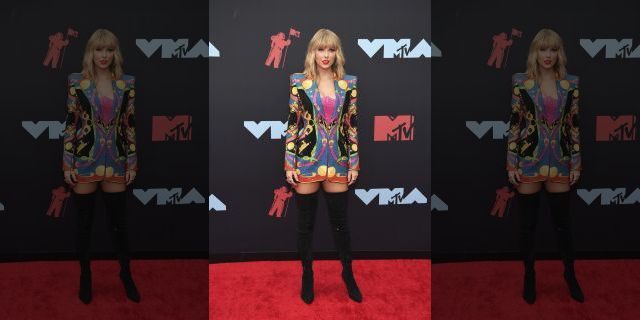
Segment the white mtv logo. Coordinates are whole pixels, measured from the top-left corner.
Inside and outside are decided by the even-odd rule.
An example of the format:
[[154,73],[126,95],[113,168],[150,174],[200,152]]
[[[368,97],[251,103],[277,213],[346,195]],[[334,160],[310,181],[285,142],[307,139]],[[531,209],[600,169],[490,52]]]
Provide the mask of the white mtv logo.
[[134,189],[133,193],[142,204],[146,205],[156,196],[156,205],[179,204],[205,204],[205,198],[193,187],[186,195],[182,196],[182,188],[174,188],[170,189],[160,188],[154,189]]
[[5,210],[5,206],[1,203],[0,204],[0,211],[4,211]]
[[270,139],[280,139],[286,134],[287,122],[275,121],[258,121],[260,122],[252,121],[244,121],[244,127],[250,132],[258,139],[268,130],[270,130]]
[[216,211],[226,211],[226,205],[214,195],[210,193],[209,198],[209,211],[213,210],[212,209]]
[[496,140],[500,140],[507,136],[509,127],[509,122],[497,121],[480,121],[482,122],[474,121],[466,121],[466,127],[476,135],[480,140],[490,130],[492,130],[492,138]]
[[136,44],[148,58],[151,56],[161,48],[161,58],[187,58],[210,57],[220,57],[220,52],[211,42],[207,42],[201,39],[193,47],[188,49],[189,39],[179,39],[175,40],[169,39],[153,39],[149,40],[143,39],[136,39]]
[[434,193],[431,197],[431,211],[435,211],[433,210],[440,211],[448,211],[448,204],[447,204],[436,195]]
[[375,39],[371,40],[365,39],[358,39],[358,44],[371,59],[383,47],[383,58],[418,58],[423,57],[427,58],[432,57],[441,57],[442,55],[440,50],[434,45],[429,45],[425,39],[423,39],[411,50],[411,39],[400,39],[397,41],[393,39]]
[[53,121],[39,121],[35,122],[31,121],[22,121],[22,127],[35,138],[37,139],[44,131],[48,129],[48,137],[50,140],[59,139],[59,137],[63,135],[63,132],[65,128],[65,122]]
[[590,190],[586,189],[578,189],[577,192],[578,196],[588,205],[590,205],[600,196],[600,205],[623,204],[635,204],[640,203],[640,188],[636,188],[630,195],[626,196],[626,188],[618,188],[614,189],[607,188],[595,189]]
[[410,193],[405,196],[404,193],[404,188],[397,188],[391,189],[386,188],[368,189],[356,189],[355,194],[362,200],[365,205],[369,205],[377,196],[379,205],[399,204],[414,204],[412,203],[425,204],[428,202],[427,198],[415,187]]
[[586,50],[589,55],[593,58],[605,48],[605,58],[610,59],[619,57],[624,58],[640,58],[640,53],[639,46],[632,50],[632,39],[622,39],[618,41],[617,39],[597,39],[593,40],[587,39],[580,39],[580,45]]

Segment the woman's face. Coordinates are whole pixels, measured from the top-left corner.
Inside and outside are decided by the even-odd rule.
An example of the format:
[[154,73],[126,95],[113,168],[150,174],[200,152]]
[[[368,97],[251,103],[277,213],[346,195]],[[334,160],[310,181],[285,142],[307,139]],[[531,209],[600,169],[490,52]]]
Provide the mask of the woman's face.
[[538,51],[537,58],[537,62],[540,67],[548,70],[553,69],[557,62],[558,58],[558,48],[546,47],[548,48],[541,47]]
[[94,49],[93,54],[93,60],[95,67],[99,69],[106,70],[110,67],[113,61],[115,49],[112,47],[103,46],[99,46]]
[[315,63],[318,68],[327,70],[331,68],[335,62],[336,52],[334,48],[327,47],[323,48],[319,47],[321,48],[316,49],[315,56]]

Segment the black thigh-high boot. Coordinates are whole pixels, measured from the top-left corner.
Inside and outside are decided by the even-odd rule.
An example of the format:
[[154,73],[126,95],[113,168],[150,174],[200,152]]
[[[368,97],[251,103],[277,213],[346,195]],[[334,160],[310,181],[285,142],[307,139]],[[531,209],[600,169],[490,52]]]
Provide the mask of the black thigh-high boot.
[[570,291],[570,294],[573,299],[580,302],[584,302],[584,295],[577,281],[574,268],[574,255],[572,241],[572,235],[570,219],[570,192],[562,192],[560,193],[548,193],[549,204],[551,213],[555,226],[556,235],[559,249],[561,253],[564,265],[564,277]]
[[300,194],[296,192],[295,199],[298,210],[297,246],[303,269],[301,291],[301,299],[307,304],[311,304],[314,299],[314,294],[313,290],[314,282],[314,278],[312,266],[313,258],[312,244],[314,227],[317,208],[317,193],[307,194]]
[[535,270],[534,266],[535,262],[534,246],[535,242],[535,234],[538,217],[539,205],[540,200],[539,196],[539,192],[532,194],[518,194],[518,200],[521,208],[520,227],[520,245],[522,257],[524,265],[524,281],[522,297],[528,304],[533,304],[536,299],[535,276]]
[[350,241],[350,236],[348,224],[347,213],[348,191],[335,193],[325,192],[325,196],[329,213],[333,236],[343,268],[342,275],[343,280],[347,288],[349,297],[356,302],[362,302],[362,295],[356,283],[352,269],[352,261]]
[[134,302],[139,302],[141,298],[136,286],[131,276],[130,265],[129,247],[126,223],[126,191],[111,193],[104,192],[103,195],[107,218],[109,225],[109,229],[120,266],[120,277],[125,289],[127,297]]
[[81,271],[79,293],[79,299],[86,304],[90,304],[92,297],[92,291],[90,259],[91,232],[94,218],[95,200],[95,193],[85,194],[80,194],[73,192],[73,196],[77,210],[77,221],[76,248]]

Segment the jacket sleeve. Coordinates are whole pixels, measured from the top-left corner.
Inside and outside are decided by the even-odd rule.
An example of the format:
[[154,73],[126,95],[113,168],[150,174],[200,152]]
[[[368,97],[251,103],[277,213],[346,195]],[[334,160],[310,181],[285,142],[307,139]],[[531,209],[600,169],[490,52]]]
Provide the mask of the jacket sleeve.
[[68,82],[67,95],[65,126],[63,134],[63,171],[70,171],[74,169],[74,153],[76,146],[76,137],[77,123],[79,118],[78,111],[78,100],[76,90],[72,76],[69,76]]
[[301,114],[300,100],[297,87],[292,75],[290,82],[289,111],[287,121],[287,128],[285,134],[285,152],[284,171],[292,171],[296,170],[296,155],[298,130]]
[[349,170],[360,170],[358,138],[358,122],[357,99],[358,92],[357,89],[357,78],[354,79],[349,99],[349,102],[343,125],[346,125],[347,140],[349,149]]
[[579,117],[578,118],[579,110],[579,87],[578,85],[579,79],[575,79],[576,87],[572,91],[572,102],[570,107],[568,119],[567,118],[569,129],[570,129],[569,138],[570,139],[569,143],[571,158],[571,162],[570,166],[571,170],[579,171],[582,170],[581,155]]
[[125,115],[123,123],[125,132],[125,137],[127,145],[127,165],[126,170],[133,170],[137,171],[138,167],[136,145],[135,118],[135,79],[131,79],[128,91],[128,98],[127,105],[125,111]]
[[507,139],[507,159],[506,168],[508,171],[517,170],[519,161],[518,151],[518,147],[520,140],[520,129],[522,124],[524,112],[523,111],[523,101],[516,76],[514,74],[512,81],[511,114],[509,120],[509,127]]

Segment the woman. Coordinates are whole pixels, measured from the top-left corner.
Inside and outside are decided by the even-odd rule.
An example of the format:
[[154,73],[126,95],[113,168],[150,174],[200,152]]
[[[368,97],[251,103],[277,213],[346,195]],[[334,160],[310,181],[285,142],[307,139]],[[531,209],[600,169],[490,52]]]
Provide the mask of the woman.
[[123,60],[116,36],[108,30],[100,29],[92,34],[86,46],[82,64],[83,68],[81,73],[73,73],[69,77],[66,124],[64,135],[63,169],[65,180],[72,187],[78,215],[77,248],[81,270],[79,296],[83,303],[88,304],[91,300],[90,242],[95,203],[95,193],[99,185],[102,190],[109,227],[120,265],[120,276],[129,299],[136,302],[140,302],[140,296],[131,275],[129,264],[129,251],[125,218],[126,186],[132,183],[136,176],[137,164],[134,119],[134,77],[123,74],[122,67]]
[[349,232],[347,218],[348,186],[357,181],[359,166],[357,128],[357,102],[356,77],[345,74],[344,65],[345,60],[338,35],[327,29],[319,29],[308,44],[304,72],[291,75],[291,81],[288,123],[285,141],[286,146],[285,163],[286,179],[296,190],[296,203],[299,211],[298,226],[298,249],[303,266],[301,297],[305,303],[310,304],[314,300],[312,261],[312,237],[317,205],[317,192],[321,185],[325,195],[334,239],[343,268],[342,276],[351,299],[358,302],[362,302],[362,297],[353,275]]
[[552,30],[542,29],[535,36],[530,46],[526,72],[513,75],[512,108],[508,138],[507,169],[510,182],[517,187],[522,214],[521,221],[521,247],[525,270],[523,296],[527,303],[533,304],[536,298],[535,285],[534,256],[535,231],[539,205],[539,192],[544,184],[555,227],[558,243],[564,262],[564,276],[572,298],[580,302],[584,302],[584,296],[575,276],[569,206],[570,198],[570,186],[576,183],[580,177],[581,165],[578,113],[579,92],[578,87],[578,77],[567,74],[566,67],[567,59],[560,36]]

